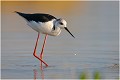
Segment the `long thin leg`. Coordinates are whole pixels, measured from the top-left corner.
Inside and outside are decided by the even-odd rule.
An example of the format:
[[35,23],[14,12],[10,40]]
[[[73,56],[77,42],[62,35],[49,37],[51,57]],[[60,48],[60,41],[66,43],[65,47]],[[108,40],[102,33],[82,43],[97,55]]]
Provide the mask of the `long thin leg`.
[[48,64],[42,60],[42,59],[38,57],[36,53],[36,49],[38,44],[38,41],[40,34],[39,32],[38,35],[36,43],[33,54],[34,56],[46,65],[47,68]]
[[[44,49],[46,42],[47,37],[48,35],[46,33],[44,40],[43,47],[42,45],[42,50],[40,56],[41,59],[43,59],[43,55]],[[41,61],[41,65],[42,67],[42,63]]]

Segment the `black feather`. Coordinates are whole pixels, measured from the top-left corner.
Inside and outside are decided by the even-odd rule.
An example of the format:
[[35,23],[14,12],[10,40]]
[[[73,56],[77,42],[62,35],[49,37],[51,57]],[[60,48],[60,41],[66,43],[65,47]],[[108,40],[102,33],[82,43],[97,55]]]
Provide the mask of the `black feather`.
[[57,19],[55,17],[49,14],[40,13],[28,14],[15,11],[15,12],[27,20],[30,21],[43,22],[47,22],[53,19]]

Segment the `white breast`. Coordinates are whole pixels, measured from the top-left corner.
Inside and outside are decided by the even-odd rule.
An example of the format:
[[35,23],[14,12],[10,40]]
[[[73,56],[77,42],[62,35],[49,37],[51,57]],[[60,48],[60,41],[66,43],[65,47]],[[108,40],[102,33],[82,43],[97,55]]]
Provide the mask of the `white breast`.
[[61,29],[58,27],[56,27],[56,29],[51,31],[49,34],[49,35],[53,36],[57,36],[61,33]]

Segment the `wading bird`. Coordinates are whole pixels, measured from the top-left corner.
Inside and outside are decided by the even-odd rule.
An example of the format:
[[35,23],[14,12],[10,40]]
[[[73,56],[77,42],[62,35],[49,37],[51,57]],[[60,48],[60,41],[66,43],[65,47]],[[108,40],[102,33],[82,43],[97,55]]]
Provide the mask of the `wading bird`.
[[[18,12],[16,10],[15,12],[25,19],[27,21],[27,25],[31,27],[33,29],[38,32],[38,36],[36,42],[33,54],[37,59],[41,61],[41,63],[44,63],[47,68],[48,64],[44,61],[43,62],[42,56],[43,58],[43,53],[46,41],[48,35],[53,36],[58,36],[61,32],[62,29],[64,29],[70,33],[72,37],[76,38],[72,35],[72,33],[68,30],[67,25],[67,23],[64,19],[60,18],[58,19],[55,17],[49,14],[39,13],[30,14]],[[39,58],[36,53],[36,49],[38,44],[38,40],[40,35],[40,33],[45,34],[44,42],[42,48],[42,50],[40,56]]]

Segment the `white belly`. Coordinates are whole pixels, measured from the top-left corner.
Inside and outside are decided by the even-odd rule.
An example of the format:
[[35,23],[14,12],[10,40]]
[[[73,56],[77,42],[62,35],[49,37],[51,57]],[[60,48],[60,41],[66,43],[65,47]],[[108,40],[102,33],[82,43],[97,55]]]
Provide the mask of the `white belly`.
[[53,20],[51,21],[49,21],[45,23],[32,21],[28,22],[28,24],[31,28],[40,33],[47,34],[53,36],[58,36],[60,34],[61,30],[61,29],[57,27],[54,31],[53,28]]
[[47,33],[51,32],[52,28],[53,28],[53,24],[52,21],[49,21],[45,23],[39,22],[31,21],[27,23],[29,24],[28,25],[33,29],[38,32],[43,33]]

